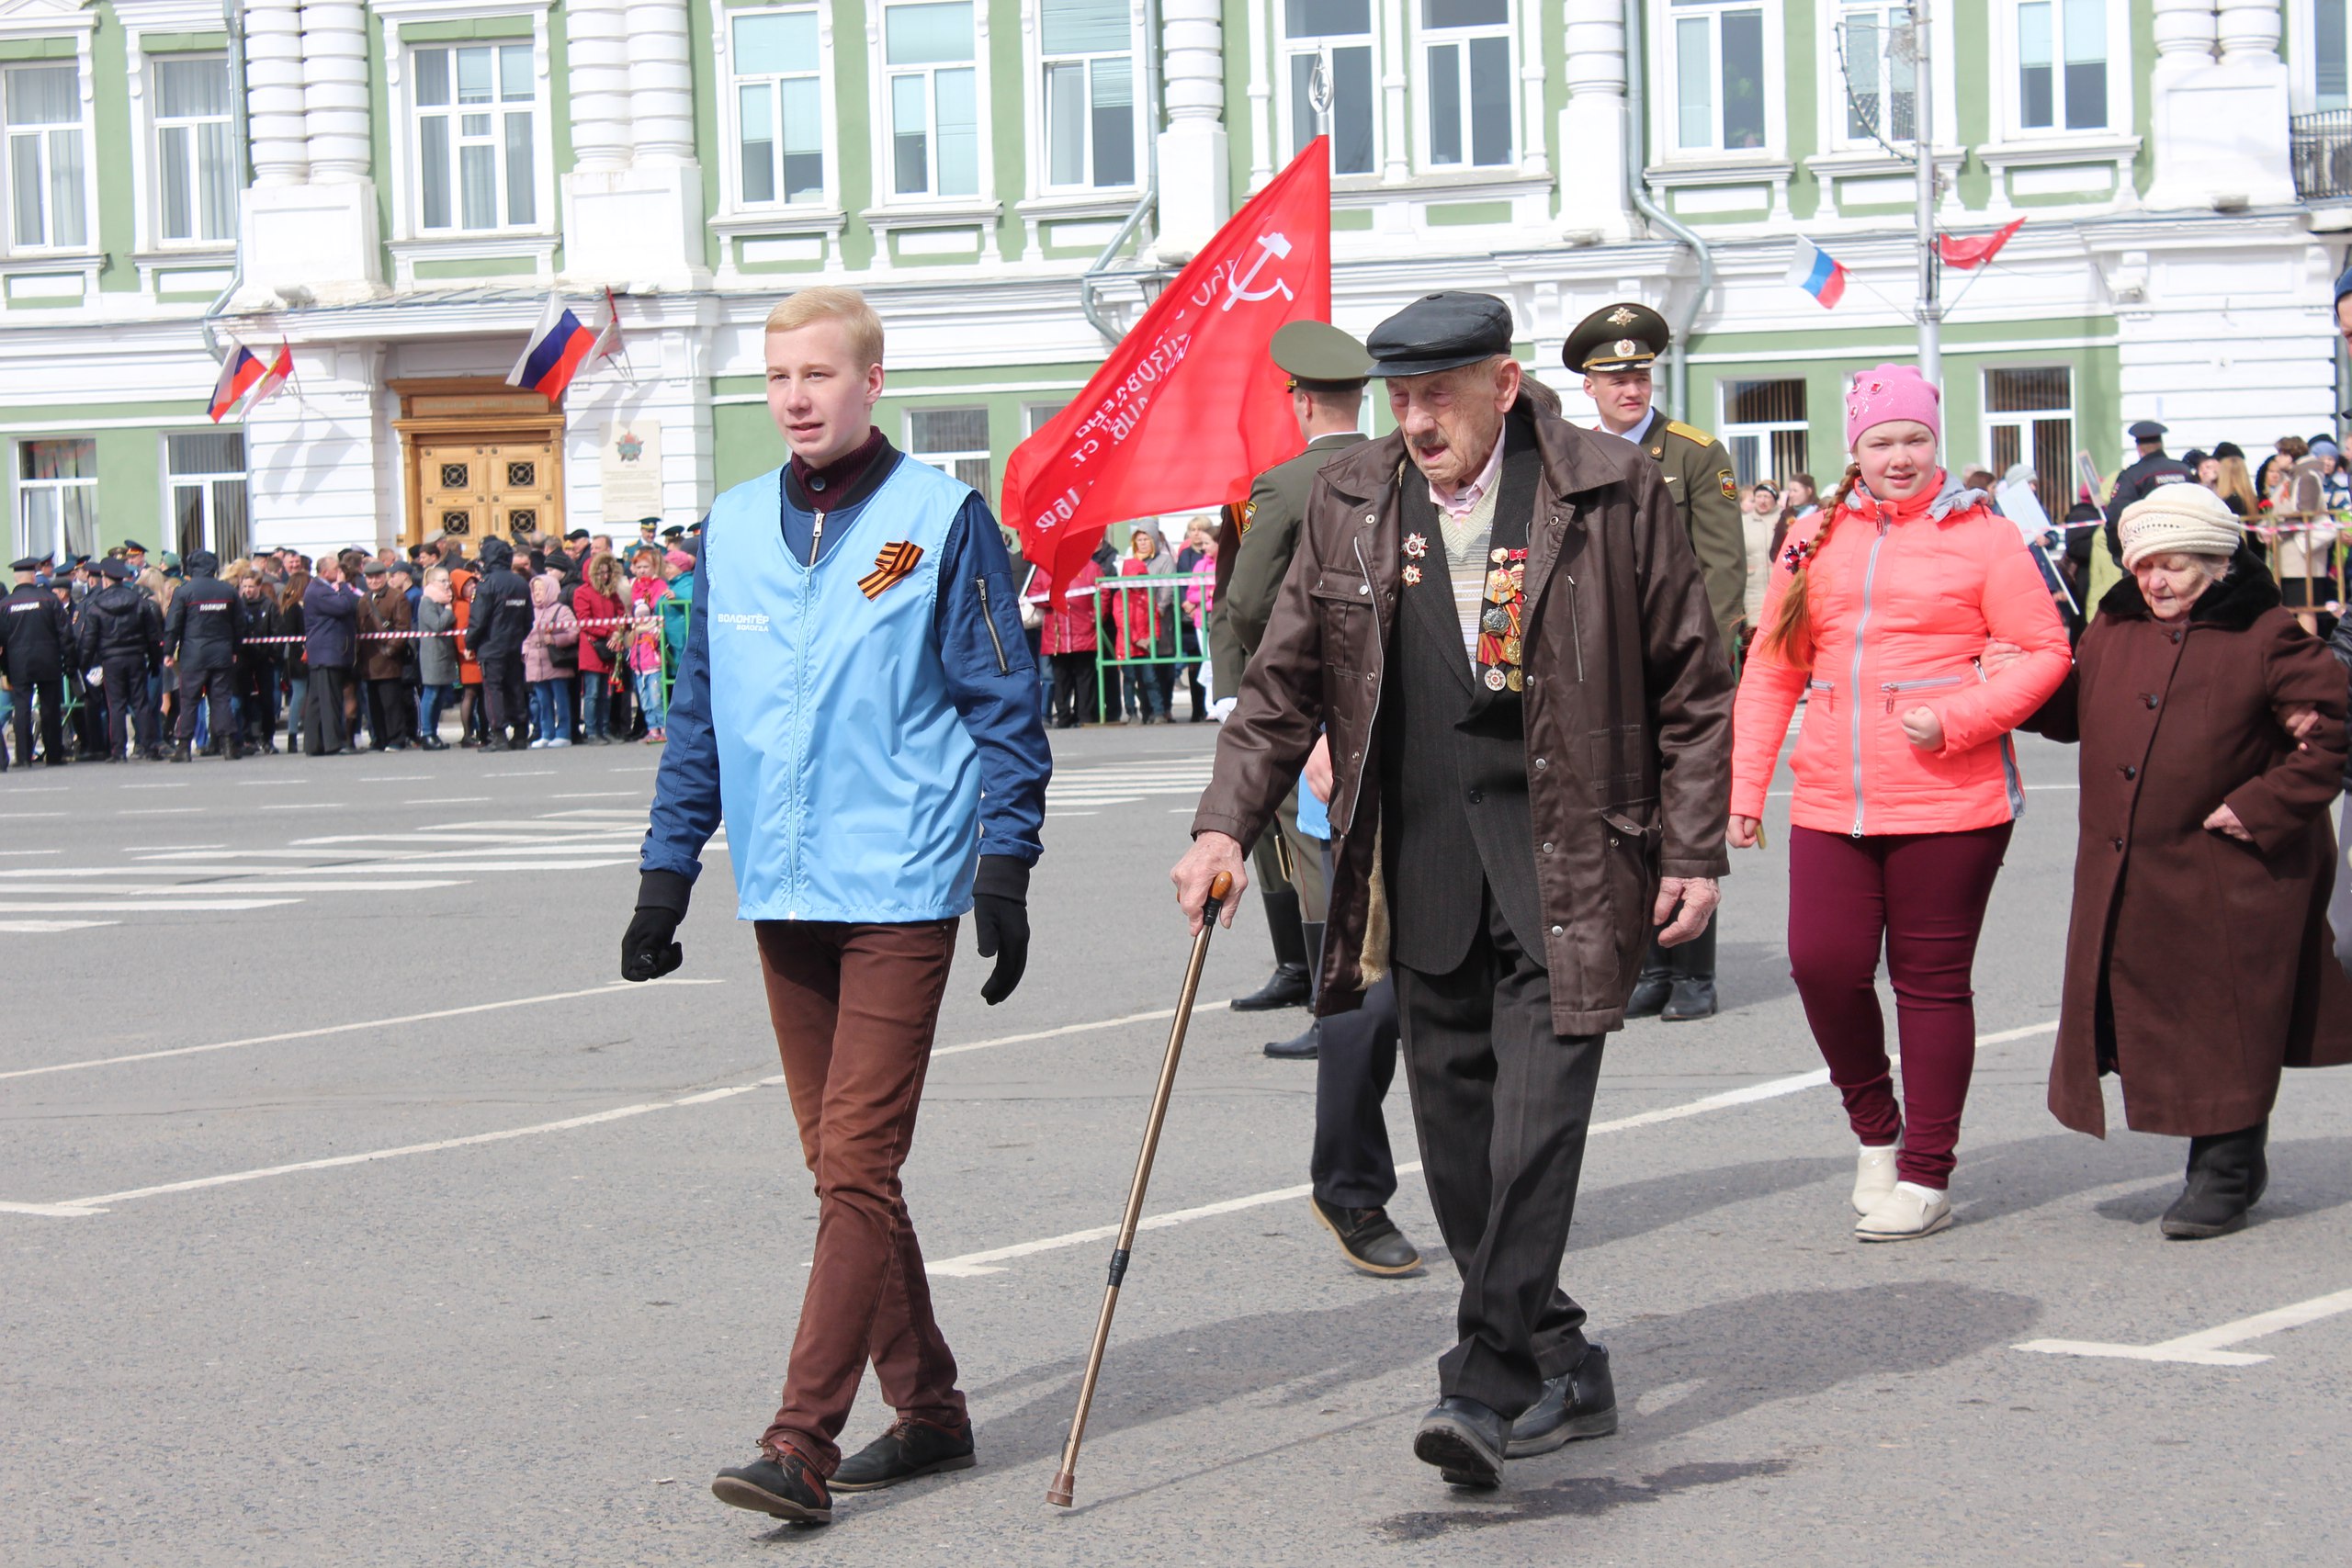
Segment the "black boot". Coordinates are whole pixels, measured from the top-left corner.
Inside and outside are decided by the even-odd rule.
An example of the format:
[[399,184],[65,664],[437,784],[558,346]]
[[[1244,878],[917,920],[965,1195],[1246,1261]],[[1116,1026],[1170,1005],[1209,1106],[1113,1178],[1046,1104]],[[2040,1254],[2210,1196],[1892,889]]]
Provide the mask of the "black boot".
[[1261,890],[1277,964],[1269,981],[1257,991],[1234,999],[1230,1005],[1234,1011],[1269,1010],[1306,1005],[1310,996],[1307,953],[1296,892],[1284,886],[1278,890]]
[[1664,1021],[1689,1021],[1713,1017],[1718,1010],[1715,978],[1716,947],[1715,928],[1712,918],[1704,930],[1690,942],[1665,952],[1672,975],[1670,996],[1659,1015]]
[[177,740],[169,761],[177,763],[187,763],[192,761],[191,742],[187,740]]
[[2184,1190],[2162,1217],[2161,1232],[2171,1239],[2206,1239],[2230,1234],[2245,1227],[2249,1211],[2267,1189],[2267,1121],[2233,1134],[2191,1137]]
[[1671,954],[1653,942],[1645,956],[1635,985],[1627,1001],[1624,1017],[1629,1021],[1658,1016],[1665,1009],[1672,995],[1676,976],[1671,964]]
[[[1263,1052],[1268,1057],[1280,1060],[1313,1061],[1319,1055],[1319,1019],[1311,1017],[1306,1029],[1298,1035],[1287,1041],[1266,1043]],[[1301,922],[1306,950],[1308,956],[1309,983],[1306,1001],[1310,1013],[1319,989],[1319,971],[1324,924],[1320,922]]]

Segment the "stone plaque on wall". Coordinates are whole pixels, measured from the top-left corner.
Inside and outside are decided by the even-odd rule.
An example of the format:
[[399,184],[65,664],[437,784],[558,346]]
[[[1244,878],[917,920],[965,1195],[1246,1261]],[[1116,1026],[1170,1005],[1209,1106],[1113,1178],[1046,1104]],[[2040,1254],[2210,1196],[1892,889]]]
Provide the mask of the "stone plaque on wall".
[[607,428],[601,457],[601,492],[603,519],[607,529],[634,524],[639,518],[662,515],[661,430],[657,420],[613,421]]

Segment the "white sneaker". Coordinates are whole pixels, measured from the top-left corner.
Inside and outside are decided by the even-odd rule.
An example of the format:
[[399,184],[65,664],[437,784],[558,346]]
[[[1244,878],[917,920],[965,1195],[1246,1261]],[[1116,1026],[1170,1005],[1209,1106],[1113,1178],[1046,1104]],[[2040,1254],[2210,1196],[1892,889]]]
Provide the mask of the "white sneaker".
[[546,742],[547,746],[551,749],[558,748],[568,748],[573,743],[567,738],[558,737]]
[[549,745],[549,741],[543,738],[530,740],[528,744],[528,749],[545,749]]
[[1952,1217],[1948,1193],[1907,1181],[1898,1181],[1890,1192],[1860,1220],[1854,1230],[1858,1239],[1864,1242],[1895,1241],[1928,1236],[1948,1226]]
[[1882,1146],[1860,1145],[1857,1175],[1851,1196],[1852,1206],[1857,1214],[1867,1215],[1893,1190],[1897,1181],[1897,1160],[1902,1148],[1899,1144]]

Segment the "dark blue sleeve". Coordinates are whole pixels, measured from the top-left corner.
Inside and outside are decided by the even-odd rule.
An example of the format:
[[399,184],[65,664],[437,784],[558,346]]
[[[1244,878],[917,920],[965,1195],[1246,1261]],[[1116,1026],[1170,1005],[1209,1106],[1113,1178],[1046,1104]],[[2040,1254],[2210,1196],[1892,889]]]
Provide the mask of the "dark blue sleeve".
[[705,569],[710,553],[707,542],[695,564],[684,649],[674,678],[667,712],[666,740],[658,772],[648,835],[641,853],[640,870],[674,873],[693,883],[700,872],[700,852],[721,822],[719,768],[711,720]]
[[1034,863],[1040,855],[1045,797],[1053,762],[1044,727],[1039,684],[1022,626],[1010,559],[988,503],[975,492],[952,524],[942,551],[937,630],[949,694],[978,750],[982,787],[980,853]]

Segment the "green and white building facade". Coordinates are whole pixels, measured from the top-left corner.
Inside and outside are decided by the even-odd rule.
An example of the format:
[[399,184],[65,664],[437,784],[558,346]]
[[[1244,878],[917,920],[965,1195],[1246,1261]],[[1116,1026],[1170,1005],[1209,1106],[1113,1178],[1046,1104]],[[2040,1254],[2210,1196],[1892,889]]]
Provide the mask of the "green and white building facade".
[[[1585,409],[1558,345],[1587,310],[1625,297],[1690,318],[1685,416],[1726,436],[1750,473],[1842,466],[1841,373],[1912,352],[1914,69],[1884,43],[1909,13],[1890,0],[0,0],[0,108],[8,203],[0,253],[0,419],[13,548],[325,547],[429,534],[684,521],[783,455],[762,400],[761,321],[779,296],[820,280],[865,289],[890,333],[884,426],[900,446],[993,491],[1010,448],[1080,389],[1115,333],[1225,219],[1315,133],[1307,84],[1321,61],[1333,88],[1335,316],[1357,333],[1430,288],[1491,289],[1513,303],[1528,363]],[[1964,233],[2029,220],[1990,271],[1948,276],[1943,361],[1952,461],[2036,460],[2055,478],[2080,447],[2111,469],[2130,419],[2162,418],[2182,446],[2330,429],[2345,402],[2328,298],[2352,231],[2352,39],[2347,0],[1937,0],[1930,100],[1940,224]],[[619,297],[628,365],[585,375],[557,411],[501,384],[551,289],[586,314],[608,287]],[[206,420],[219,344],[271,352],[290,344],[297,382],[239,425]],[[1852,269],[1846,302],[1828,312],[1783,279],[1799,232]]]

